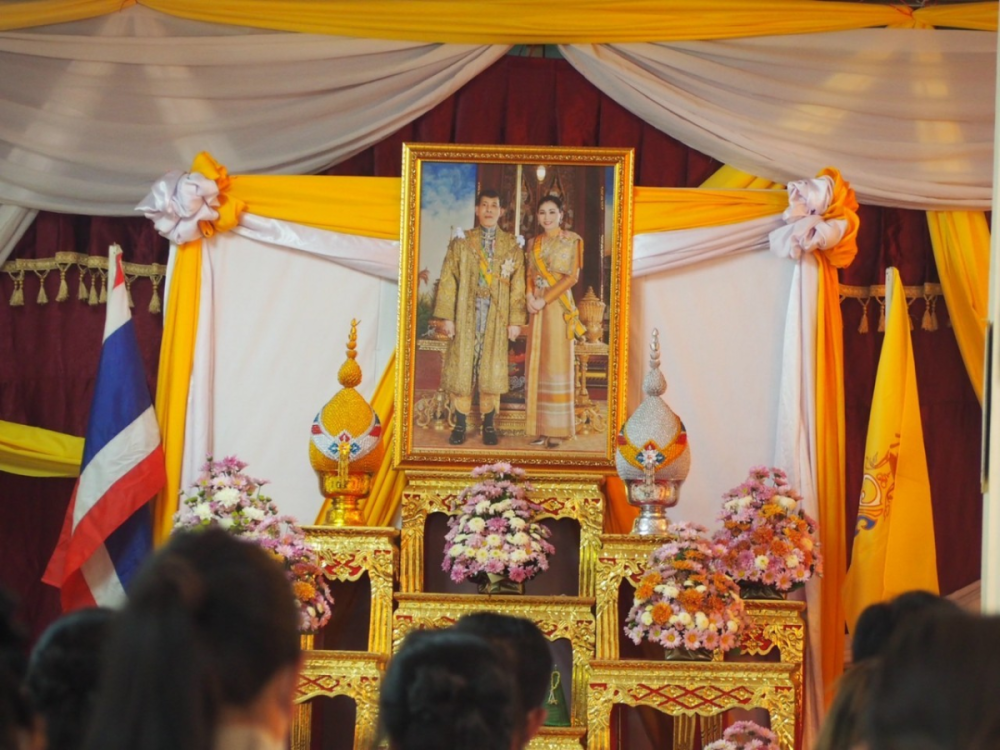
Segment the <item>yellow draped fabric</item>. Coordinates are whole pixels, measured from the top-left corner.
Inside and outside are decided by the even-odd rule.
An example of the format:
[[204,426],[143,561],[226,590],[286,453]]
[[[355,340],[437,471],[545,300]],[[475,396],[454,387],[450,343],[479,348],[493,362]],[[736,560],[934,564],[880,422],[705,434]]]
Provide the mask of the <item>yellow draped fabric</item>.
[[989,288],[990,244],[990,231],[984,212],[936,212],[932,211],[927,213],[933,250],[940,280],[955,334],[969,378],[981,405],[983,401],[984,367]]
[[0,471],[32,477],[75,477],[79,475],[83,452],[84,438],[77,437],[40,428],[27,426],[0,420]]
[[[140,4],[168,14],[204,22],[255,27],[294,32],[331,34],[365,38],[451,43],[532,44],[673,41],[828,32],[882,26],[944,26],[982,30],[997,30],[997,3],[987,2],[912,10],[901,5],[881,5],[819,0],[759,0],[750,4],[743,0],[632,0],[610,3],[605,0],[577,0],[568,13],[565,3],[554,0],[503,0],[493,5],[488,24],[483,22],[482,6],[462,0],[216,0],[143,0]],[[0,31],[97,17],[137,3],[133,0],[16,0],[0,3]]]
[[229,192],[247,206],[247,210],[252,214],[344,233],[398,241],[400,234],[400,208],[401,180],[397,178],[340,176],[239,176],[231,178]]
[[788,205],[788,195],[779,191],[763,189],[723,189],[722,184],[716,189],[705,189],[704,185],[696,190],[686,189],[635,187],[633,230],[635,234],[671,231],[679,229],[689,229],[741,222],[781,213]]
[[164,316],[155,404],[165,459],[166,481],[164,488],[153,503],[153,539],[156,544],[162,543],[169,535],[173,525],[173,516],[178,507],[188,398],[199,314],[202,254],[201,240],[179,245]]

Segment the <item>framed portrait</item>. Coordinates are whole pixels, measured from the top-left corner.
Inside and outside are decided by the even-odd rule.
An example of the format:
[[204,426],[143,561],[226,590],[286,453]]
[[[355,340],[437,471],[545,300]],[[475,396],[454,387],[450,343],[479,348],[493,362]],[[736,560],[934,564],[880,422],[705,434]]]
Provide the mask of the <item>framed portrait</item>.
[[529,465],[602,469],[612,468],[617,433],[624,420],[632,218],[633,153],[632,149],[520,147],[404,144],[403,160],[399,332],[397,355],[395,464],[407,467],[506,460]]

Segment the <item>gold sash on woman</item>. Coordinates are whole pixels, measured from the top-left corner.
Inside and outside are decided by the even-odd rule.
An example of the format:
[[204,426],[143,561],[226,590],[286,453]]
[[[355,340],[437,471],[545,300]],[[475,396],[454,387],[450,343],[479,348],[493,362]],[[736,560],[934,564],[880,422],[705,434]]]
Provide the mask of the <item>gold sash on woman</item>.
[[[579,319],[579,313],[575,305],[571,292],[568,290],[560,295],[559,300],[564,309],[563,317],[567,325],[567,339],[573,339],[584,335],[586,328]],[[547,268],[541,256],[542,242],[542,236],[536,236],[533,245],[533,253],[536,267],[541,275],[551,287],[555,285],[558,281]],[[579,258],[580,250],[579,246],[581,241],[577,240],[577,252]]]

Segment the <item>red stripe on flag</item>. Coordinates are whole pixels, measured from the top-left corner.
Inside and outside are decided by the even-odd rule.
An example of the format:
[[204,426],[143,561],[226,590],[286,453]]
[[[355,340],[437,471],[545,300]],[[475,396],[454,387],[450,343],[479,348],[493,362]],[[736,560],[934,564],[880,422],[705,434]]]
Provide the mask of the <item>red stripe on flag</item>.
[[64,613],[83,608],[96,607],[97,603],[87,583],[81,570],[77,570],[61,585],[61,602]]
[[157,445],[154,450],[110,487],[79,522],[68,544],[63,557],[62,580],[67,581],[104,542],[108,536],[143,505],[155,496],[165,483],[164,459],[161,446]]

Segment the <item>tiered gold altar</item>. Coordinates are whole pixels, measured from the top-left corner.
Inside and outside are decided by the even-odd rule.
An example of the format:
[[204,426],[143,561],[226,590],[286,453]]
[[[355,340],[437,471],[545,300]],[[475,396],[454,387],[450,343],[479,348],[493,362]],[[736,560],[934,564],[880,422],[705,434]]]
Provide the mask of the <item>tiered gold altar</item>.
[[[299,714],[293,739],[294,750],[310,748],[309,699],[321,695],[349,695],[357,704],[354,748],[365,749],[376,747],[378,685],[389,657],[408,632],[421,628],[447,627],[466,613],[487,610],[521,616],[535,621],[549,640],[568,640],[572,655],[572,678],[567,680],[571,727],[545,729],[529,746],[534,749],[612,748],[612,710],[615,705],[649,706],[674,717],[674,748],[693,749],[699,726],[702,744],[721,737],[724,712],[732,708],[765,708],[783,749],[793,750],[801,726],[804,641],[803,603],[786,601],[747,601],[746,606],[754,626],[740,635],[743,658],[780,654],[780,661],[715,660],[707,663],[683,663],[619,658],[622,632],[618,616],[619,596],[631,598],[631,586],[636,586],[650,552],[665,541],[664,537],[602,534],[604,507],[603,478],[596,475],[571,478],[534,470],[529,477],[536,489],[531,497],[542,506],[541,518],[570,519],[580,526],[579,589],[572,595],[544,596],[528,595],[500,596],[426,591],[426,565],[439,565],[439,549],[424,546],[430,515],[451,512],[451,502],[470,481],[466,470],[409,471],[403,501],[401,534],[390,529],[310,527],[308,536],[317,545],[329,577],[352,582],[367,574],[371,581],[371,614],[367,653],[307,650],[306,666],[299,688]],[[554,559],[570,557],[563,548]]]

